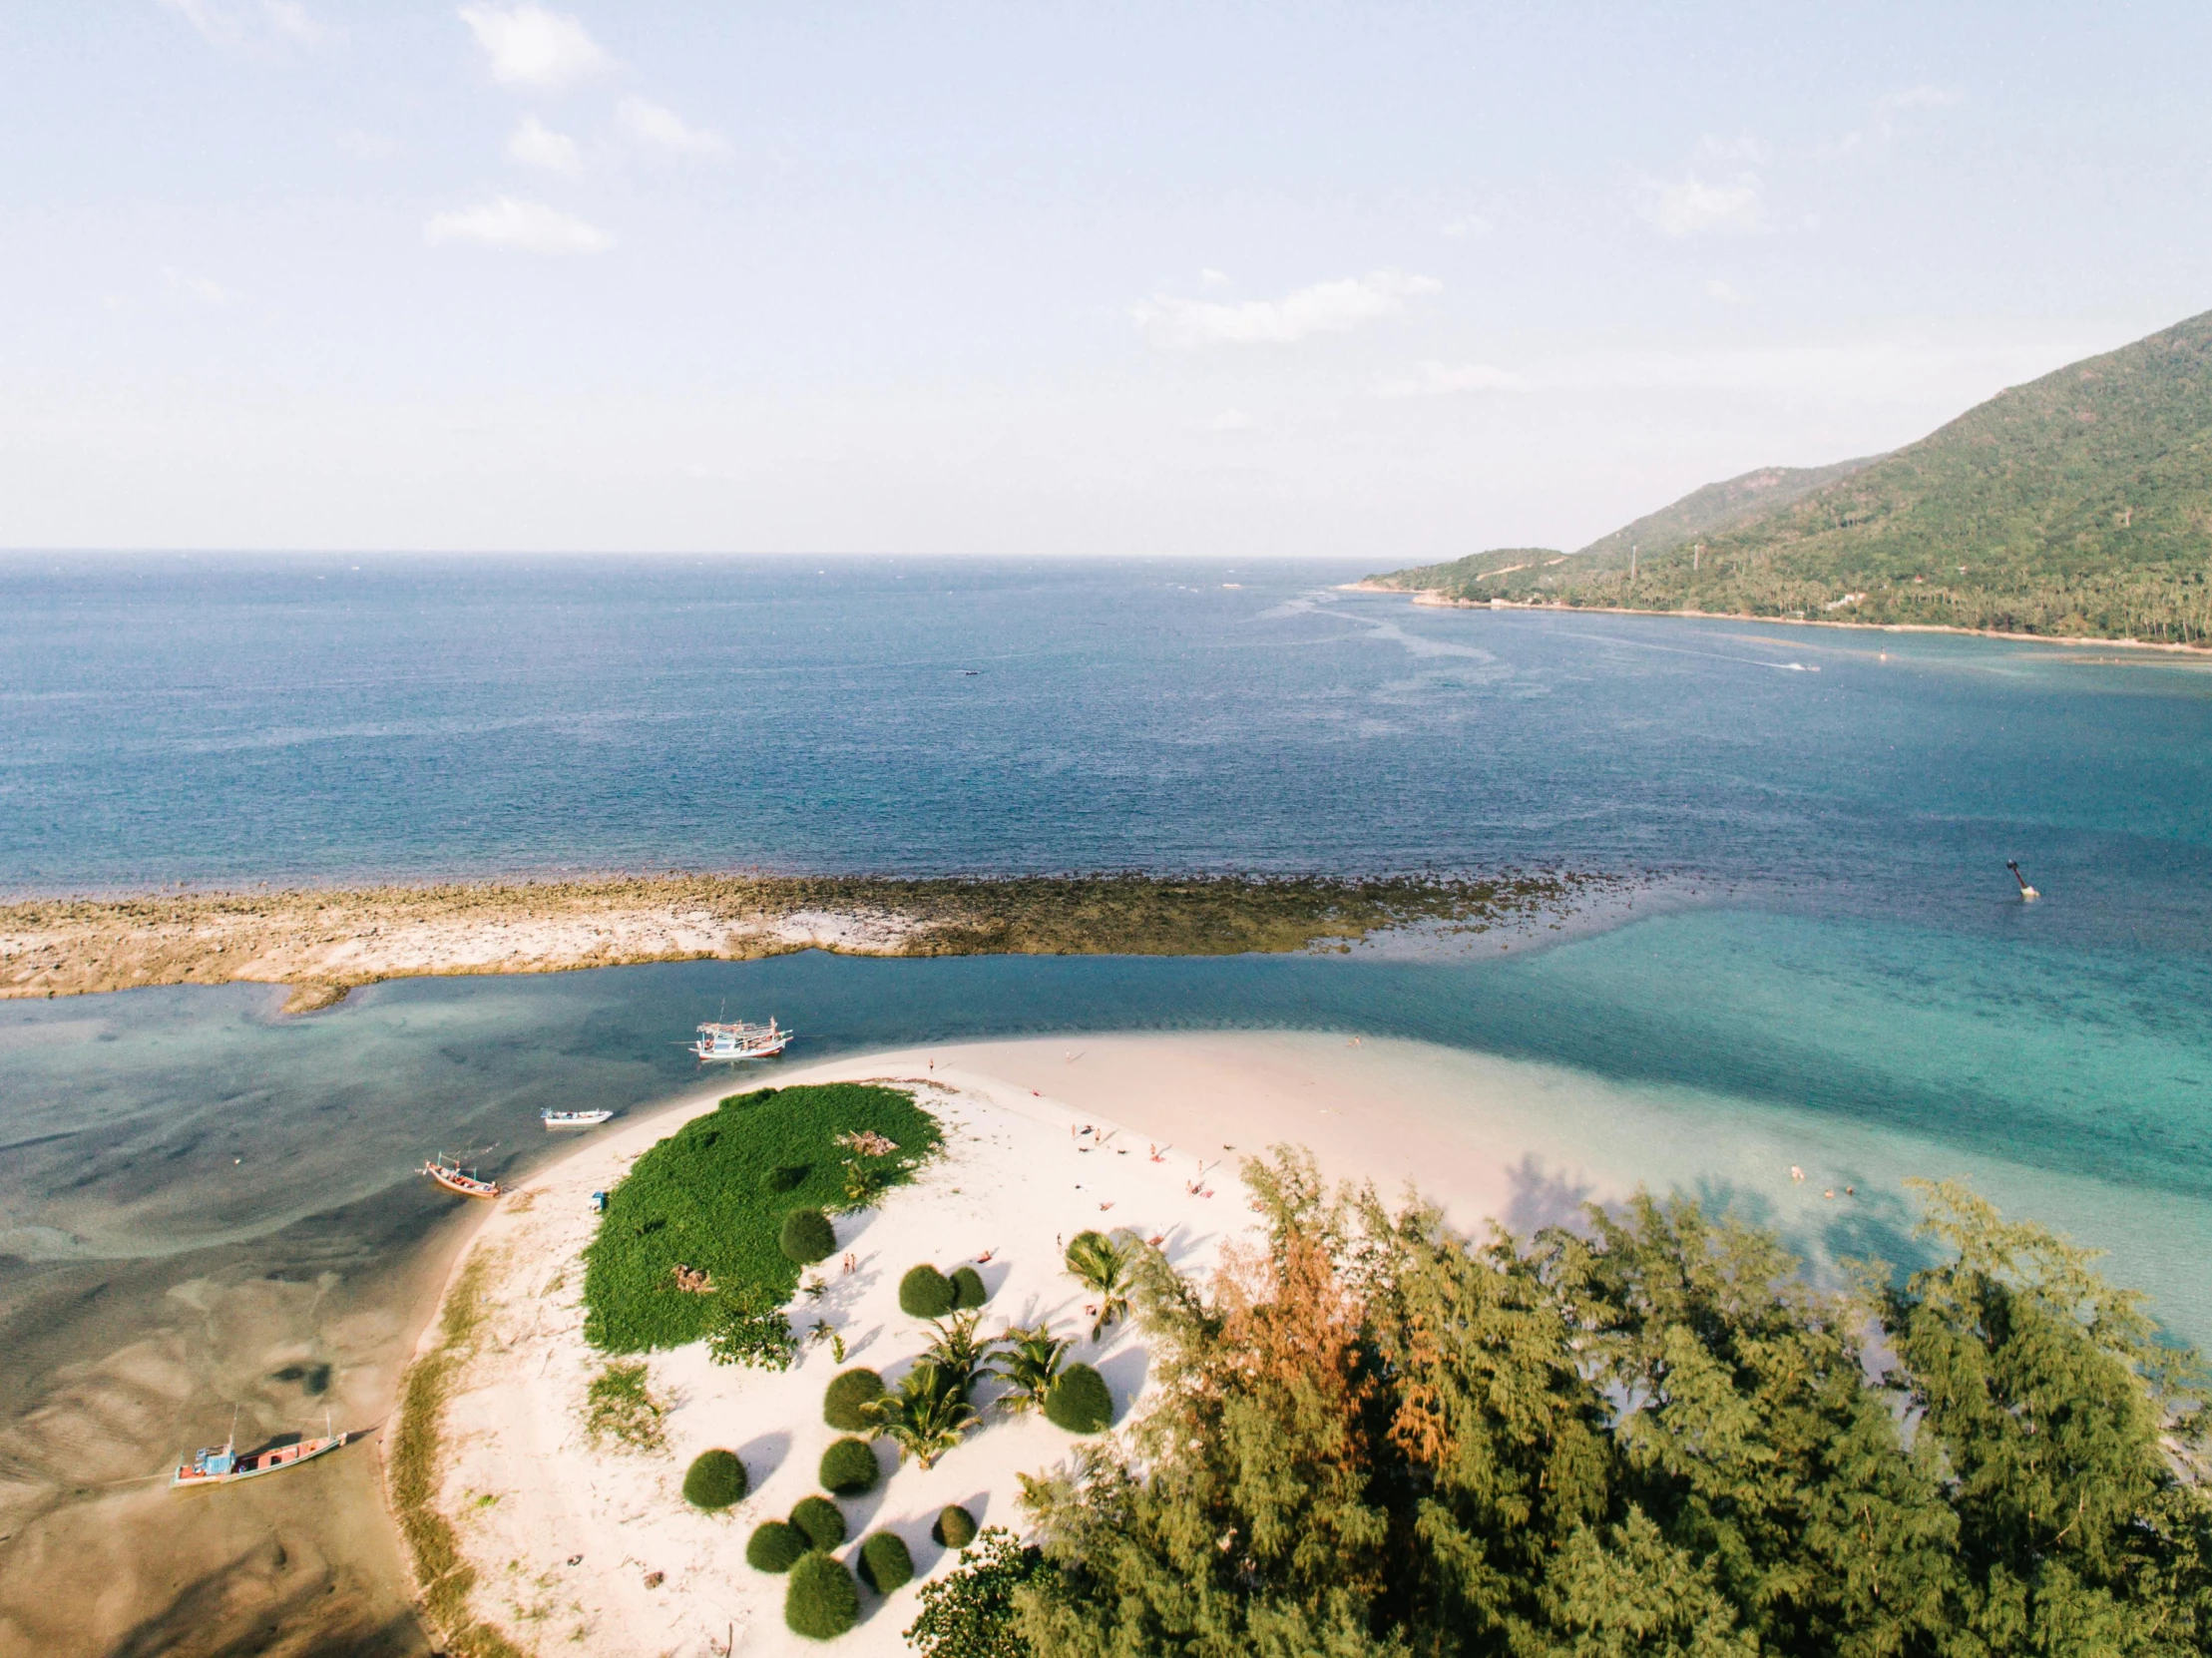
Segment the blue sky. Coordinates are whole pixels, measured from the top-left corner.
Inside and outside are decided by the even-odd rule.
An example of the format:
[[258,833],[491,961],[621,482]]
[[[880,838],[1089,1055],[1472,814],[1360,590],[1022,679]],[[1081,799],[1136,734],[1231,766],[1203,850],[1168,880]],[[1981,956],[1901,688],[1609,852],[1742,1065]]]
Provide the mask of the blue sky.
[[0,546],[1320,555],[1381,567],[1524,543],[1573,547],[1703,482],[1768,463],[1813,464],[1905,443],[1996,389],[2212,306],[2212,7],[891,5],[358,5],[325,0],[25,0],[0,13]]

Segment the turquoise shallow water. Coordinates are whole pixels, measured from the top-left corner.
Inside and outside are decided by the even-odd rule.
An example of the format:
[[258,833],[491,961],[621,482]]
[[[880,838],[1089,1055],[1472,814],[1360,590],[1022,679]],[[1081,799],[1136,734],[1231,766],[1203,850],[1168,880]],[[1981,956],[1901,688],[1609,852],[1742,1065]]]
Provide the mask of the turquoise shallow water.
[[[415,1651],[395,1584],[338,1514],[373,1510],[369,1469],[332,1464],[341,1502],[241,1489],[239,1530],[213,1538],[92,1490],[215,1434],[241,1400],[270,1428],[321,1415],[282,1375],[320,1355],[340,1414],[381,1411],[406,1342],[411,1263],[449,1239],[452,1204],[407,1171],[441,1148],[515,1175],[549,1151],[534,1114],[548,1105],[648,1109],[696,1082],[677,1039],[724,1005],[798,1026],[800,1058],[919,1040],[1067,1030],[1264,1028],[1372,1031],[1535,1063],[1591,1083],[1586,1104],[1531,1131],[1532,1168],[1680,1187],[1782,1227],[1811,1260],[1912,1251],[1904,1176],[1964,1174],[2004,1205],[2098,1246],[2185,1339],[2212,1334],[2212,678],[2195,662],[1984,640],[1621,618],[1425,611],[1328,587],[1354,573],[1292,568],[522,561],[77,562],[12,559],[0,579],[0,888],[29,891],[611,867],[1410,869],[1555,863],[1664,876],[1666,908],[1552,949],[1430,961],[1336,959],[862,961],[820,956],[378,986],[313,1019],[281,1021],[262,990],[167,991],[0,1007],[0,1611],[49,1582],[24,1560],[97,1557],[117,1580],[143,1574],[150,1625],[235,1592],[254,1525],[283,1537],[285,1558],[337,1561],[368,1650]],[[2019,856],[2046,898],[2019,905],[2001,863]]]

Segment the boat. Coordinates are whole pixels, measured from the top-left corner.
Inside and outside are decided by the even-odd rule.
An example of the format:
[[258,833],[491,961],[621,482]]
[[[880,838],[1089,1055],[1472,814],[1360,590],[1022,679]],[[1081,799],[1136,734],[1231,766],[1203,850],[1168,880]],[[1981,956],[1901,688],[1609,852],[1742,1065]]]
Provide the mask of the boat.
[[593,1110],[577,1111],[549,1109],[541,1112],[542,1120],[548,1130],[593,1127],[611,1120],[615,1113],[611,1110]]
[[235,1451],[235,1417],[231,1434],[222,1448],[199,1450],[189,1462],[181,1460],[171,1480],[172,1489],[223,1484],[289,1468],[342,1448],[349,1440],[347,1432],[330,1433],[320,1436],[241,1456]]
[[765,1026],[742,1022],[730,1023],[709,1022],[697,1026],[697,1039],[689,1047],[701,1061],[763,1059],[780,1054],[792,1039],[793,1032],[779,1029],[772,1017]]
[[461,1169],[457,1160],[427,1159],[421,1170],[442,1186],[461,1195],[478,1198],[498,1198],[503,1189],[496,1180],[487,1181]]

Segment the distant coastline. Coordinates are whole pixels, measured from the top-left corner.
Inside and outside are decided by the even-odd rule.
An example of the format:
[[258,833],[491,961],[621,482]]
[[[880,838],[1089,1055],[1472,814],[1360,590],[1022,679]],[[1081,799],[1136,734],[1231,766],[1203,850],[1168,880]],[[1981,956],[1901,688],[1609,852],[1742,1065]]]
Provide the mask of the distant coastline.
[[356,987],[394,978],[556,972],[663,961],[751,960],[808,949],[891,957],[1003,954],[1212,955],[1346,949],[1375,935],[1416,928],[1473,933],[1555,920],[1628,886],[1624,878],[1583,872],[1503,872],[1475,878],[1385,878],[1097,875],[924,879],[702,873],[361,888],[31,898],[0,906],[0,999],[42,999],[166,985],[251,983],[290,987],[285,1012],[303,1013],[334,1004]]
[[1553,601],[1480,600],[1457,597],[1443,590],[1404,588],[1365,580],[1340,586],[1339,591],[1403,596],[1416,605],[1432,608],[1533,611],[1713,620],[1900,633],[1941,633],[2075,647],[2113,647],[2202,656],[2212,652],[2212,641],[2186,643],[2099,635],[2058,635],[1934,623],[1880,622],[1763,615],[1747,612],[1714,612],[1692,609],[1661,609],[1575,604]]

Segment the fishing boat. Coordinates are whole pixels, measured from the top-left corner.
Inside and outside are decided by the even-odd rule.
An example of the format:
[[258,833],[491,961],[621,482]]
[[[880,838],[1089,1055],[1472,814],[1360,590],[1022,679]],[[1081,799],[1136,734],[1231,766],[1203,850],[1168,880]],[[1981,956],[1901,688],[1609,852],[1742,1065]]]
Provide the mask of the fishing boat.
[[442,1186],[461,1195],[478,1198],[498,1198],[503,1189],[496,1180],[486,1181],[469,1172],[464,1172],[456,1160],[427,1159],[421,1170]]
[[780,1054],[792,1039],[793,1032],[779,1029],[772,1017],[765,1026],[742,1022],[730,1023],[711,1022],[697,1026],[697,1039],[689,1047],[701,1061],[763,1059]]
[[541,1118],[548,1130],[593,1127],[611,1120],[615,1113],[611,1110],[591,1110],[577,1111],[549,1109],[541,1112]]
[[188,1463],[181,1460],[173,1475],[172,1488],[198,1487],[231,1482],[281,1470],[333,1451],[348,1443],[348,1433],[329,1433],[327,1418],[325,1435],[243,1455],[235,1451],[235,1416],[231,1434],[222,1448],[199,1450]]

